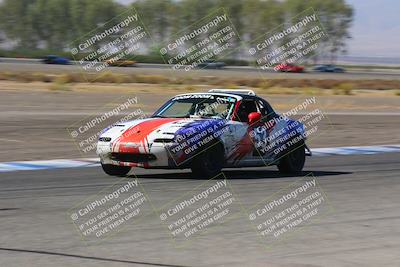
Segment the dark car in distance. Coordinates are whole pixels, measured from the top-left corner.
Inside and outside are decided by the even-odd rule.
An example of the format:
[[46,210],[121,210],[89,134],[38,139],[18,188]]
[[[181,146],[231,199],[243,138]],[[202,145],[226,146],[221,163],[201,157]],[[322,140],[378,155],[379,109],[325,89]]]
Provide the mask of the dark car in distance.
[[221,62],[208,60],[198,64],[198,68],[211,69],[220,69],[226,66],[227,65],[223,62]]
[[315,66],[313,70],[317,72],[326,72],[341,73],[345,72],[345,69],[341,67],[334,65],[330,64],[327,64],[323,65],[319,65]]
[[54,55],[48,55],[41,61],[45,64],[51,64],[66,65],[70,64],[70,60],[66,58]]

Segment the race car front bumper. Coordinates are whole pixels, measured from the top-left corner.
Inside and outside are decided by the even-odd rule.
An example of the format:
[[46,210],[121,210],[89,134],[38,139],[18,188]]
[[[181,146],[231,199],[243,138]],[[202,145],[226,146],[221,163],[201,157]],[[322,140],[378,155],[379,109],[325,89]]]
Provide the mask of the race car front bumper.
[[112,148],[112,143],[98,142],[97,147],[96,154],[100,157],[100,161],[104,164],[109,164],[121,166],[126,166],[148,168],[170,168],[171,164],[168,151],[165,145],[161,144],[155,144],[144,149],[134,152],[122,152],[115,150],[114,152]]

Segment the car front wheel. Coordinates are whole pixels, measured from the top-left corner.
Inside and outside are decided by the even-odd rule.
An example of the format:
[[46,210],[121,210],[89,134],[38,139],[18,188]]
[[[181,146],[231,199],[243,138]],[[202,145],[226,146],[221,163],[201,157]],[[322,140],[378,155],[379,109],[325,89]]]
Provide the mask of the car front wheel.
[[209,148],[202,152],[194,158],[191,164],[191,168],[193,175],[197,178],[212,178],[219,174],[224,164],[224,159],[223,146],[218,143]]
[[286,174],[297,174],[301,172],[304,166],[305,162],[306,153],[305,152],[305,147],[304,142],[303,144],[283,157],[282,158],[278,164],[278,168],[281,173]]
[[131,167],[127,166],[120,166],[109,164],[101,164],[103,171],[107,174],[113,176],[124,176],[129,173],[129,172],[131,169]]

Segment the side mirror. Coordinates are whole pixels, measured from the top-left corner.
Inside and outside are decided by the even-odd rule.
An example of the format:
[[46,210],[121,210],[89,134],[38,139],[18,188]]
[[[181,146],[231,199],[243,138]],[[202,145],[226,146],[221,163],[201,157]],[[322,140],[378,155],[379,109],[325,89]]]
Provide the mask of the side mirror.
[[261,113],[257,112],[251,112],[248,116],[248,120],[249,124],[252,124],[258,122],[261,118]]

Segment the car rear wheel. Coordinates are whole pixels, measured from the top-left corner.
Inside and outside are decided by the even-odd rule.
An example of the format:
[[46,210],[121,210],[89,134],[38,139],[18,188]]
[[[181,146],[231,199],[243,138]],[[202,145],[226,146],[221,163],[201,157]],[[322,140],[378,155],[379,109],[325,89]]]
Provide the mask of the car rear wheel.
[[113,176],[124,176],[129,173],[129,172],[131,169],[131,167],[127,166],[120,166],[108,164],[101,164],[102,166],[103,171],[107,174]]
[[277,165],[280,172],[284,174],[297,174],[301,172],[304,166],[305,162],[306,153],[305,152],[305,146],[303,142],[301,145],[283,157]]
[[191,168],[193,176],[197,178],[212,178],[219,174],[224,164],[224,156],[222,144],[218,143],[209,148],[202,152],[194,158],[191,164]]

